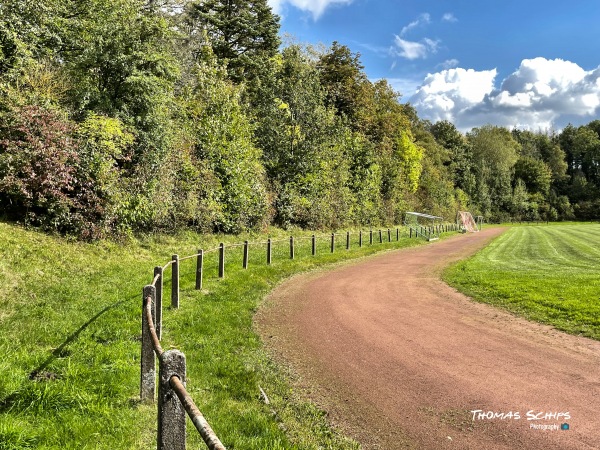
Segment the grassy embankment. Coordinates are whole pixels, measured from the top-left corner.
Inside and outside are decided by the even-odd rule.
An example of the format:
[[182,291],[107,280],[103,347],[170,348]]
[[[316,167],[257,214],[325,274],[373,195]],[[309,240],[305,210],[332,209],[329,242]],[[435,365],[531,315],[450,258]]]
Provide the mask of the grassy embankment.
[[458,263],[445,271],[444,278],[446,282],[479,301],[499,306],[526,318],[548,324],[569,333],[600,339],[600,224],[568,224],[562,225],[517,226],[510,229],[470,259]]
[[[146,449],[156,446],[156,407],[139,403],[140,308],[142,286],[151,282],[153,266],[165,264],[174,252],[182,256],[218,246],[219,240],[234,243],[265,240],[266,236],[200,236],[190,233],[171,237],[159,236],[120,244],[107,242],[88,244],[72,242],[0,223],[0,444],[0,449]],[[310,257],[310,240],[299,241],[294,262],[289,259],[289,244],[283,242],[274,246],[272,266],[265,265],[264,248],[251,247],[249,270],[242,270],[242,248],[227,252],[225,280],[217,280],[217,253],[206,255],[204,292],[194,291],[195,260],[181,262],[181,307],[177,311],[166,307],[163,318],[163,347],[183,350],[188,360],[188,390],[228,449],[355,449],[358,445],[330,429],[324,413],[292,389],[283,370],[270,361],[252,327],[252,317],[262,298],[276,283],[294,273],[388,249],[404,247],[423,242],[416,239],[368,246],[358,249],[356,233],[351,251],[345,251],[345,239],[339,237],[337,250],[331,255],[327,238],[320,240],[317,257]],[[188,448],[202,448],[201,439],[192,426],[188,426]],[[272,403],[267,406],[259,400],[259,384],[266,392]],[[165,302],[170,298],[170,270],[165,275]],[[284,238],[288,234],[274,230],[275,237]]]

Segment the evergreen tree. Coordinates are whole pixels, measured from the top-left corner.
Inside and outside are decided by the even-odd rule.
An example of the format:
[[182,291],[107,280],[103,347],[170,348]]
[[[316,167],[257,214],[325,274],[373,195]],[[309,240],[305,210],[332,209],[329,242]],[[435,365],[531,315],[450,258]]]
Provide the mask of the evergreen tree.
[[189,4],[187,10],[187,20],[190,27],[190,39],[208,39],[207,44],[211,46],[216,57],[226,63],[229,77],[238,83],[259,76],[262,68],[262,63],[276,54],[280,41],[278,36],[279,26],[279,17],[273,13],[266,0],[247,1],[243,0],[200,0]]

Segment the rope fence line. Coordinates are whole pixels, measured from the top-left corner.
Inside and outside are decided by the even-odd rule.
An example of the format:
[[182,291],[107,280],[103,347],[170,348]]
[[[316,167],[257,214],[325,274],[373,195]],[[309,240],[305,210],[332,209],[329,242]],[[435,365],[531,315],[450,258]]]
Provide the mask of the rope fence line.
[[[218,278],[225,278],[225,259],[226,249],[243,248],[243,269],[248,269],[250,257],[249,248],[259,246],[266,257],[262,264],[272,265],[274,244],[289,243],[289,259],[295,259],[299,241],[311,241],[311,256],[323,251],[323,243],[329,243],[329,253],[334,253],[335,249],[344,247],[348,251],[353,244],[362,247],[366,244],[372,245],[392,242],[392,230],[395,228],[396,241],[400,241],[400,228],[405,229],[408,238],[424,236],[433,231],[431,227],[418,229],[411,227],[393,227],[382,229],[363,229],[334,233],[322,233],[282,239],[268,239],[264,241],[229,244],[220,243],[219,247],[206,250],[199,249],[197,253],[183,257],[173,254],[171,260],[161,267],[155,267],[152,283],[143,288],[142,307],[142,329],[140,395],[141,401],[154,402],[156,397],[156,387],[158,374],[158,450],[185,450],[186,432],[186,413],[210,450],[226,450],[204,417],[185,388],[186,376],[186,367],[185,356],[180,350],[164,350],[161,345],[163,286],[164,271],[171,266],[171,308],[179,308],[180,291],[179,287],[180,271],[180,262],[196,258],[195,283],[195,290],[203,290],[204,254],[218,252]],[[436,232],[460,231],[456,223],[436,228]],[[281,246],[278,245],[277,257],[281,259]],[[156,368],[157,358],[159,370],[157,375]],[[301,253],[306,257],[306,247]]]

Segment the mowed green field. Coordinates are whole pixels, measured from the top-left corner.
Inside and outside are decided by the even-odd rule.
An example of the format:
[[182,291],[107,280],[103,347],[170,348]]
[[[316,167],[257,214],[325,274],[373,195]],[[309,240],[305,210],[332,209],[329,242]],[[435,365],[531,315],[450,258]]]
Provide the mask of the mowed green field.
[[511,228],[474,256],[447,269],[444,274],[445,281],[476,300],[502,307],[529,319],[552,325],[558,329],[574,334],[600,339],[600,224],[577,224],[573,225],[543,225]]

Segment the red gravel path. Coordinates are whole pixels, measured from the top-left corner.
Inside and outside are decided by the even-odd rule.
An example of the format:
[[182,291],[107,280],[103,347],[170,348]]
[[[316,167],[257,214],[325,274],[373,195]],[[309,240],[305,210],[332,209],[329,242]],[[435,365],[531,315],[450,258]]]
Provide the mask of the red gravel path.
[[[474,303],[439,280],[440,270],[451,262],[472,254],[503,231],[490,228],[479,233],[458,236],[421,247],[387,253],[324,273],[301,275],[287,281],[274,291],[256,318],[257,327],[274,355],[292,368],[309,396],[327,410],[332,421],[358,440],[366,449],[600,449],[600,342],[564,334],[549,327],[529,322],[486,305]],[[500,413],[519,412],[520,419],[501,418],[474,420],[472,410]],[[545,420],[527,420],[528,410],[534,413],[568,413],[570,418],[556,417]],[[531,428],[540,425],[559,426],[568,422],[570,431],[554,431]]]

